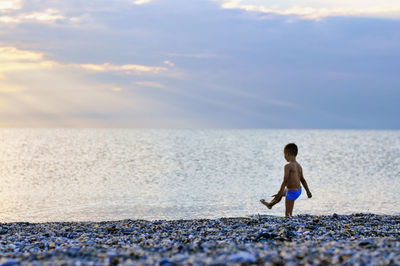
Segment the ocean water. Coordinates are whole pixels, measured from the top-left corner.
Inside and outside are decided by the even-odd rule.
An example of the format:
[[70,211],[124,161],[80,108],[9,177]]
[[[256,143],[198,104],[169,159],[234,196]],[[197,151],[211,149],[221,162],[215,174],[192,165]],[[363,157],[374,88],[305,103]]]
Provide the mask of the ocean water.
[[282,149],[286,143],[295,142],[299,147],[298,161],[303,167],[304,175],[314,196],[309,200],[304,192],[295,203],[294,214],[321,214],[367,212],[382,214],[400,214],[400,131],[300,130],[150,130],[128,129],[0,129],[0,222],[23,221],[33,222],[54,221],[93,221],[131,219],[181,219],[231,217],[264,214],[282,216],[284,212],[284,200],[270,211],[260,204],[259,198],[268,199],[277,192],[282,181],[284,161]]

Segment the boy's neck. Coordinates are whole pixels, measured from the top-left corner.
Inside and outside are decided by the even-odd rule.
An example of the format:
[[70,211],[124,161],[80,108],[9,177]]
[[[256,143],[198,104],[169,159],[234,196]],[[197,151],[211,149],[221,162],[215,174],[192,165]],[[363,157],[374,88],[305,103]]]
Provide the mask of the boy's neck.
[[296,162],[296,157],[294,156],[288,156],[288,161],[291,162]]

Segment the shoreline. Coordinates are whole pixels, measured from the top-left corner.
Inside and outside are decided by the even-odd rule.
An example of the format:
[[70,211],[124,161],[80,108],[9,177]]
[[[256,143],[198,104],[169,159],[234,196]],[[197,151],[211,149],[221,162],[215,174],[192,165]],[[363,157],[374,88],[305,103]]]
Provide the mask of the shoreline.
[[298,215],[293,217],[263,216],[210,219],[170,220],[127,220],[96,222],[52,222],[38,223],[16,222],[0,224],[0,263],[9,263],[6,265],[29,264],[50,264],[55,265],[66,264],[71,265],[75,264],[96,265],[104,264],[145,265],[156,264],[161,265],[188,264],[205,265],[214,263],[225,264],[269,264],[330,264],[335,263],[400,264],[400,215],[380,215],[369,213],[356,213],[349,215]]

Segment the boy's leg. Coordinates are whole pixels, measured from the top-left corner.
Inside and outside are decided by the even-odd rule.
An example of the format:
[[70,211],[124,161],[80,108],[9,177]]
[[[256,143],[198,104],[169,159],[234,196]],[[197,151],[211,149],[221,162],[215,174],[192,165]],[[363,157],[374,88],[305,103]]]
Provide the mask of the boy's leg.
[[292,216],[292,212],[294,207],[294,201],[287,198],[285,200],[285,215],[288,216]]
[[270,209],[273,208],[269,205],[270,203],[265,201],[265,199],[261,199],[260,202],[268,208]]
[[[281,195],[276,195],[273,199],[269,204],[271,208],[276,204],[280,202],[283,196]],[[285,195],[286,193],[286,189],[284,194]]]
[[288,189],[285,189],[283,195],[281,196],[275,195],[271,202],[267,202],[263,199],[260,200],[262,204],[263,204],[269,209],[271,209],[275,204],[279,203],[284,195],[286,195],[286,190]]

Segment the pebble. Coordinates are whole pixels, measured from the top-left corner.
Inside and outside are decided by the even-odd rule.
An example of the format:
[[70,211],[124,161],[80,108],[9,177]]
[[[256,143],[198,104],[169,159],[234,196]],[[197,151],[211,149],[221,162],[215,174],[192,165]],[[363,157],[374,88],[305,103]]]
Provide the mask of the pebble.
[[330,216],[299,215],[292,218],[267,216],[211,219],[177,220],[169,221],[159,220],[155,221],[133,220],[98,222],[11,223],[0,223],[0,266],[27,265],[104,265],[179,265],[186,264],[195,265],[222,264],[285,264],[289,265],[310,264],[380,265],[385,264],[400,265],[400,216],[367,214],[358,213],[350,215],[334,214]]
[[253,254],[246,252],[239,252],[239,253],[229,256],[228,261],[228,262],[241,263],[254,263],[256,262],[256,258]]
[[4,262],[0,265],[3,266],[17,266],[18,264],[18,262],[14,260],[9,260]]

